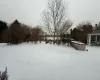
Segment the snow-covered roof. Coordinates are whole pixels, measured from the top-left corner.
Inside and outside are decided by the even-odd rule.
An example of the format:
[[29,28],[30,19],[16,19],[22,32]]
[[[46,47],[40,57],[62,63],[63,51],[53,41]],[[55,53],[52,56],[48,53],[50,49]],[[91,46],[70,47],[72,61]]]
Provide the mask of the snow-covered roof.
[[96,30],[89,34],[98,34],[99,33],[100,35],[100,29],[98,30]]
[[85,44],[78,41],[71,41],[74,43],[81,44]]

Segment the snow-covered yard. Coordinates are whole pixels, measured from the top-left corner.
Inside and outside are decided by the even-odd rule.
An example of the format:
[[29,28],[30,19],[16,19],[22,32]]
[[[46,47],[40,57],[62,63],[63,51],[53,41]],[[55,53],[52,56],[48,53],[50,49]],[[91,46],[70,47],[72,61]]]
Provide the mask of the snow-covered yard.
[[40,44],[26,43],[22,43],[24,44],[16,45],[12,45],[0,44],[0,70],[4,70],[7,65],[8,70],[9,80],[100,80],[100,48],[98,47],[87,47],[88,49],[88,51],[78,51],[72,48],[65,46],[59,46],[50,44],[46,44],[42,43]]

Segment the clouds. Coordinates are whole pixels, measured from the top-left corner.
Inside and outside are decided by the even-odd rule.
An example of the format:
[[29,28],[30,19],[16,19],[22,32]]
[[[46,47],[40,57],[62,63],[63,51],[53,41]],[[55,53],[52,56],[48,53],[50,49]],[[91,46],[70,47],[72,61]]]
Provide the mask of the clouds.
[[98,22],[99,20],[100,22],[100,17],[99,19],[100,15],[99,16],[100,12],[99,10],[100,8],[100,1],[98,0],[68,0],[70,1],[69,10],[69,16],[72,17],[70,18],[74,20],[76,24],[82,21],[89,20],[94,23]]
[[[11,23],[13,20],[18,19],[23,23],[25,23],[29,25],[33,25],[34,26],[38,24],[38,20],[39,21],[41,16],[40,15],[45,8],[48,0],[0,0],[0,19],[5,21],[9,23]],[[94,23],[96,23],[100,21],[100,10],[99,12],[100,6],[100,1],[98,0],[68,0],[68,14],[69,18],[73,20],[75,24],[76,24],[82,21],[86,20],[90,20]]]
[[32,26],[36,25],[38,20],[39,20],[40,16],[40,14],[43,10],[46,4],[46,0],[42,0],[40,3],[40,0],[1,0],[0,5],[0,18],[3,20],[8,22],[9,23],[13,21],[15,19],[17,19],[24,23],[31,25],[34,25]]

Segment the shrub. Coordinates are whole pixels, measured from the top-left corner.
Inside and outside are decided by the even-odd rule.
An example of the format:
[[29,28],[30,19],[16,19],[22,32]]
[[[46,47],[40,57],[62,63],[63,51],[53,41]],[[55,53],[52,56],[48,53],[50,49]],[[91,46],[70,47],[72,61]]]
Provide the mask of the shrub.
[[8,80],[7,70],[7,66],[5,70],[6,71],[1,72],[0,70],[0,80]]

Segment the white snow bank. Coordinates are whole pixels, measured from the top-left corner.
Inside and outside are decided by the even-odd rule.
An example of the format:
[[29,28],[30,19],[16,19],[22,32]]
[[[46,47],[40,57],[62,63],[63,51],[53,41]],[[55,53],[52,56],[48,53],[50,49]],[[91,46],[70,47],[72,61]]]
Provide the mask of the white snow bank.
[[0,44],[0,70],[4,70],[7,65],[8,69],[9,80],[100,80],[100,48],[94,47],[87,47],[88,49],[88,51],[78,51],[73,48],[72,48],[65,46],[59,46],[51,44],[52,45],[48,44],[41,43],[41,44],[23,43],[25,44],[16,45],[12,45]]

